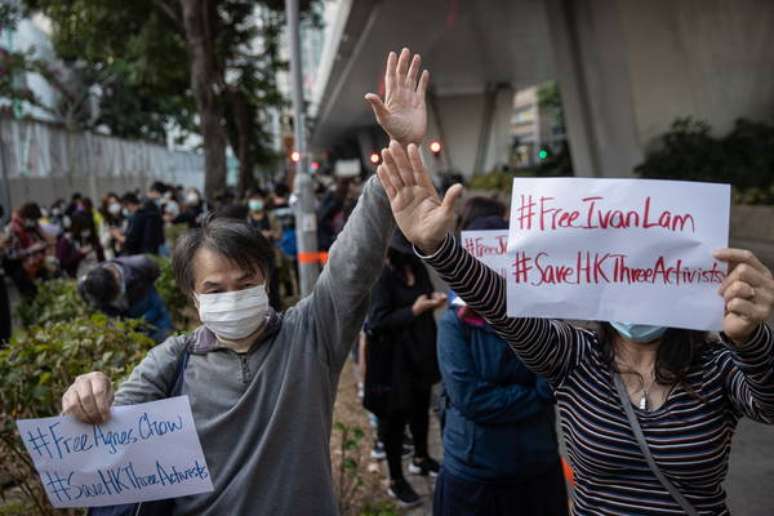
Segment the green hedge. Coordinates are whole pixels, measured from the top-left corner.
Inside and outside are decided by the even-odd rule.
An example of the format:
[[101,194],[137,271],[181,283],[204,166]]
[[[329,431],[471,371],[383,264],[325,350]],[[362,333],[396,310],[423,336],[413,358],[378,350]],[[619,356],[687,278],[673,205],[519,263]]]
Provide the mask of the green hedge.
[[16,431],[14,419],[48,417],[59,413],[61,396],[78,375],[95,370],[102,371],[115,381],[124,378],[155,344],[152,340],[140,332],[141,321],[111,319],[99,312],[89,315],[81,315],[66,321],[48,322],[42,325],[34,326],[13,337],[8,346],[0,351],[0,464],[0,472],[20,488],[24,496],[23,502],[32,510],[39,513],[51,513],[44,492],[24,447]]
[[86,304],[77,293],[75,281],[68,279],[57,279],[44,282],[40,282],[37,286],[37,293],[34,299],[28,301],[24,300],[17,306],[16,313],[23,327],[28,328],[35,325],[43,325],[50,322],[69,321],[81,316],[88,315],[93,312]]
[[[89,308],[78,295],[75,280],[60,279],[40,283],[35,298],[20,304],[15,311],[22,325],[6,348],[0,350],[0,472],[0,476],[13,479],[13,484],[21,490],[22,498],[0,510],[12,515],[20,504],[24,508],[19,514],[53,514],[27,454],[16,432],[14,420],[20,418],[35,418],[55,415],[59,412],[61,396],[77,375],[96,370],[103,371],[116,382],[126,376],[155,344],[142,331],[142,321],[112,319]],[[158,258],[161,274],[155,285],[167,305],[178,328],[185,329],[189,323],[186,315],[187,299],[176,286],[169,259]],[[0,509],[5,504],[0,496]]]
[[713,136],[710,125],[705,122],[688,118],[680,118],[673,123],[669,131],[657,139],[646,154],[646,160],[634,170],[643,178],[708,181],[734,184],[736,201],[751,204],[774,204],[774,125],[768,123],[739,119],[731,132],[721,138]]

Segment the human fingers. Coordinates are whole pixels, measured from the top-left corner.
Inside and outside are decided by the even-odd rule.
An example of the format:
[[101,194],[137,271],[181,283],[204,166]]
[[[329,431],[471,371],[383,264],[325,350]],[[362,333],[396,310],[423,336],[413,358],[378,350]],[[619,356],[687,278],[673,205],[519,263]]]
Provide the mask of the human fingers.
[[377,168],[377,175],[382,184],[382,185],[391,202],[397,195],[397,189],[393,185],[391,181],[390,174],[386,172],[384,166],[380,164]]
[[409,66],[410,52],[408,48],[404,47],[402,50],[398,59],[396,72],[397,82],[398,84],[402,85],[406,83],[406,78]]
[[723,295],[725,301],[727,302],[734,298],[751,299],[755,297],[755,289],[747,283],[742,281],[734,281],[724,290]]
[[393,140],[389,143],[390,154],[394,160],[403,182],[407,186],[411,186],[416,185],[413,169],[405,150],[403,148],[397,141]]
[[62,409],[61,411],[62,415],[67,415],[75,417],[81,421],[87,423],[91,423],[88,416],[83,410],[76,390],[75,390],[73,385],[66,390],[62,398]]
[[381,121],[389,115],[389,112],[383,102],[381,98],[377,95],[373,93],[369,93],[365,95],[365,100],[369,103],[378,121]]
[[732,284],[737,281],[742,281],[747,283],[754,288],[761,286],[765,282],[766,278],[763,274],[748,263],[739,263],[738,265],[734,266],[718,288],[721,295],[724,295],[726,289]]
[[87,421],[93,424],[98,424],[101,420],[101,416],[95,398],[90,381],[86,378],[82,376],[77,379],[75,386],[81,408],[85,414]]
[[745,263],[769,277],[772,277],[772,273],[757,257],[754,253],[748,250],[732,248],[724,248],[714,251],[713,256],[717,259],[726,262],[732,265]]
[[106,375],[102,374],[95,374],[90,377],[91,388],[99,412],[100,420],[104,422],[110,419],[110,411],[113,401],[113,396],[112,383]]
[[424,70],[421,75],[419,81],[416,91],[420,99],[424,99],[429,82],[430,78],[430,74],[428,70]]
[[444,196],[442,203],[443,208],[449,213],[453,212],[454,206],[456,202],[461,196],[464,190],[462,184],[457,183],[449,188]]
[[397,80],[397,54],[393,51],[389,51],[385,72],[385,86],[388,92],[396,84]]
[[387,148],[382,150],[382,163],[386,171],[389,175],[392,184],[395,188],[397,192],[406,186],[405,185],[400,172],[399,173],[399,168],[395,160],[391,149]]
[[764,307],[749,300],[736,297],[730,300],[726,305],[726,309],[730,312],[746,319],[754,323],[758,323],[766,320],[768,314]]
[[406,80],[406,86],[413,91],[417,89],[417,76],[419,75],[419,71],[421,67],[421,56],[416,53],[411,61]]
[[407,148],[407,152],[413,175],[414,183],[427,186],[426,178],[429,182],[429,177],[426,169],[424,165],[417,145],[410,143]]

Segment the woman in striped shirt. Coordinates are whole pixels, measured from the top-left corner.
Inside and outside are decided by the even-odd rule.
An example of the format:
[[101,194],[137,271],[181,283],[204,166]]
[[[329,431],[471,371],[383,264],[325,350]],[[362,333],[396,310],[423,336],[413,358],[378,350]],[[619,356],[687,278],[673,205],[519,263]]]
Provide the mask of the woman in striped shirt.
[[580,329],[562,321],[506,317],[506,281],[465,252],[448,233],[453,223],[453,205],[463,189],[458,185],[449,190],[442,201],[437,196],[414,145],[406,151],[394,142],[385,153],[378,174],[388,194],[398,225],[419,250],[433,253],[424,258],[473,309],[485,317],[531,370],[546,377],[555,389],[568,453],[576,475],[576,488],[573,494],[575,514],[684,514],[683,510],[649,468],[615,389],[614,374],[621,373],[655,463],[700,515],[728,515],[722,483],[727,473],[731,441],[738,421],[743,415],[766,424],[774,424],[774,334],[765,322],[772,313],[774,286],[771,273],[751,252],[729,249],[718,251],[715,258],[729,263],[731,271],[719,289],[726,302],[723,336],[713,341],[704,333],[675,329],[641,328],[604,324],[599,332]]

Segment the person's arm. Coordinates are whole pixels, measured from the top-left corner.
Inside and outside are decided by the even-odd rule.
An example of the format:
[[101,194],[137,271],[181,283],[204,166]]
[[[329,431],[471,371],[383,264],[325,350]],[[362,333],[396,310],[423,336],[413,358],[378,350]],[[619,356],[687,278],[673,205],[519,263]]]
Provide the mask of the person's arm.
[[181,354],[185,348],[186,342],[184,337],[174,337],[153,348],[132,372],[127,380],[123,382],[114,395],[111,379],[101,372],[95,371],[77,377],[75,381],[65,392],[62,399],[62,415],[71,415],[87,423],[100,424],[110,419],[110,406],[128,405],[157,400],[166,398],[174,383]]
[[774,331],[763,323],[745,344],[736,347],[732,352],[725,351],[720,356],[720,369],[723,376],[726,394],[734,407],[741,414],[761,423],[774,424]]
[[774,275],[751,251],[739,249],[720,249],[713,254],[715,258],[729,264],[729,272],[717,292],[724,298],[725,310],[723,325],[723,337],[732,352],[721,355],[721,370],[724,375],[726,392],[732,403],[738,411],[759,422],[774,424],[774,336],[766,321],[770,319],[774,310]]
[[330,250],[329,259],[320,276],[311,295],[300,303],[298,309],[312,317],[317,343],[329,366],[336,371],[340,370],[362,325],[368,304],[369,293],[382,268],[388,242],[392,235],[395,225],[384,190],[376,177],[372,177],[367,183],[354,213]]
[[454,203],[463,191],[460,184],[449,189],[442,202],[423,164],[417,147],[409,144],[408,152],[398,145],[391,145],[378,172],[390,200],[392,210],[398,224],[407,238],[420,250],[432,251],[431,255],[423,257],[458,294],[470,306],[486,319],[511,346],[528,368],[535,373],[543,376],[556,386],[571,372],[589,350],[593,338],[591,334],[564,322],[541,319],[507,318],[505,280],[462,249],[450,235],[454,220]]
[[[340,370],[362,325],[368,305],[368,295],[383,266],[387,245],[396,225],[383,186],[375,176],[366,183],[355,209],[331,248],[328,261],[311,295],[298,306],[300,310],[312,314],[318,345],[323,349],[329,365],[336,373]],[[390,146],[396,146],[419,143],[424,137],[426,129],[425,94],[429,76],[426,70],[419,76],[421,60],[417,54],[412,60],[408,49],[403,49],[399,59],[393,51],[389,54],[385,76],[385,102],[372,93],[365,97],[374,108],[379,123],[392,139]],[[381,155],[388,155],[385,148]]]
[[185,347],[187,336],[170,337],[165,341],[151,349],[146,356],[125,381],[121,383],[115,395],[114,405],[128,405],[163,399],[168,396],[175,380],[181,355]]
[[458,245],[450,234],[433,255],[423,257],[467,304],[489,322],[496,331],[509,345],[531,371],[543,376],[556,386],[579,364],[585,354],[589,351],[592,338],[591,334],[562,321],[533,318],[511,318],[506,315],[506,280],[477,260]]
[[[471,351],[471,343],[466,341],[462,323],[450,309],[444,315],[438,323],[438,360],[444,386],[451,402],[465,417],[477,423],[486,425],[509,424],[527,419],[543,411],[553,401],[535,386],[513,385],[497,385],[481,378]],[[550,395],[550,390],[544,393]]]

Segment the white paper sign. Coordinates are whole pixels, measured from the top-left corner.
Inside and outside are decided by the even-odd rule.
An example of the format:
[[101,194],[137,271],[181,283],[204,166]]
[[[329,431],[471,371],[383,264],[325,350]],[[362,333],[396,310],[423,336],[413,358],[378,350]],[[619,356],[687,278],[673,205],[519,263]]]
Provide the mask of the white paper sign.
[[485,265],[501,276],[507,278],[511,269],[513,262],[513,254],[508,252],[508,240],[509,232],[505,229],[500,230],[485,230],[465,231],[461,232],[461,242],[462,246],[466,251]]
[[725,277],[726,265],[713,259],[712,251],[728,246],[730,199],[730,185],[652,180],[562,178],[540,179],[520,178],[514,180],[508,249],[514,254],[508,281],[508,315],[516,317],[537,317],[625,322],[702,330],[721,330],[724,305],[716,290]]
[[195,428],[187,395],[163,400],[129,406],[113,407],[110,420],[105,425],[95,426],[85,424],[70,416],[17,420],[19,432],[40,476],[50,501],[54,507],[91,507],[138,502],[190,495],[214,490]]

